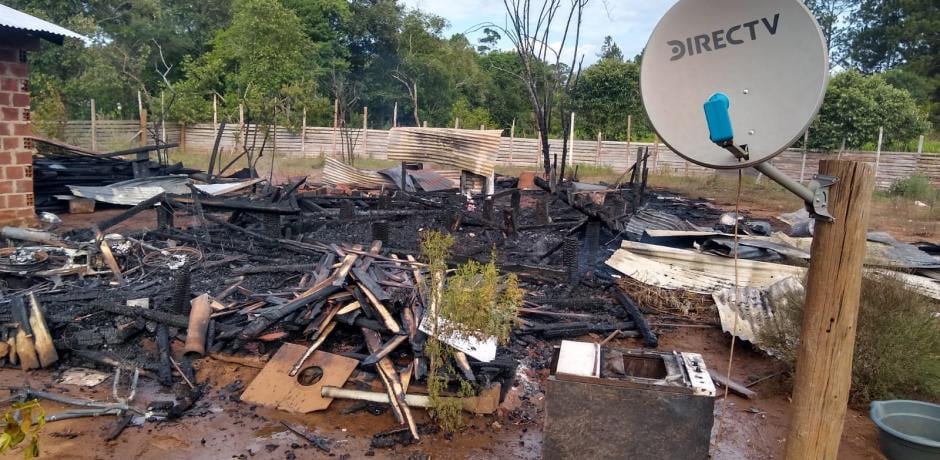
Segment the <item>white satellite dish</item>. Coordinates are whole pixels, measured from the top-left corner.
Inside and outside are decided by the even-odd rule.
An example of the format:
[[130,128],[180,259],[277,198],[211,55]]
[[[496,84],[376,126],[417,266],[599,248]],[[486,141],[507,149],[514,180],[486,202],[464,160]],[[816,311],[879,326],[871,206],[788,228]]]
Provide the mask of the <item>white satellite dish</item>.
[[[730,169],[757,165],[780,153],[798,139],[813,120],[823,101],[828,77],[828,55],[824,39],[813,16],[800,0],[681,0],[668,11],[655,28],[644,51],[641,72],[641,93],[649,119],[662,141],[681,156],[694,163],[711,168]],[[702,105],[717,93],[723,93],[731,104],[728,110],[734,133],[734,144],[747,146],[748,158],[740,160],[725,148],[712,141]]]

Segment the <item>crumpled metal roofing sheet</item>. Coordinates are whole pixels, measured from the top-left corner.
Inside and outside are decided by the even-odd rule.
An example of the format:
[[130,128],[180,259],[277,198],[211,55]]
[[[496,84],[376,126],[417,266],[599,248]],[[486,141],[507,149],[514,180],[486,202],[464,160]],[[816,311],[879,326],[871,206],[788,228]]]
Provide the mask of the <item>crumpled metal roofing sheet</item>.
[[502,130],[467,130],[461,129],[404,127],[406,128],[394,128],[390,131],[387,154],[388,159],[415,162],[430,162],[453,167],[487,177],[493,174],[501,139]]
[[383,187],[390,188],[396,187],[393,183],[380,173],[374,171],[362,170],[346,164],[341,161],[326,156],[323,174],[323,178],[324,182],[335,185],[343,184],[347,184],[365,188],[373,188],[378,189]]
[[[734,286],[734,259],[687,250],[623,240],[621,248],[605,263],[613,268],[641,282],[668,289],[681,289],[705,294],[709,294],[718,289]],[[805,268],[773,263],[748,260],[738,260],[738,286],[765,288],[786,277],[792,276],[802,279],[805,273]]]
[[75,38],[83,40],[87,40],[87,38],[79,34],[57,25],[22,12],[4,5],[0,4],[0,26],[53,35]]
[[760,346],[760,340],[761,330],[774,319],[775,311],[786,303],[790,301],[790,296],[801,296],[803,292],[803,286],[797,278],[789,277],[782,280],[765,289],[760,289],[749,287],[735,289],[727,288],[714,292],[712,296],[718,310],[722,328],[726,332]]

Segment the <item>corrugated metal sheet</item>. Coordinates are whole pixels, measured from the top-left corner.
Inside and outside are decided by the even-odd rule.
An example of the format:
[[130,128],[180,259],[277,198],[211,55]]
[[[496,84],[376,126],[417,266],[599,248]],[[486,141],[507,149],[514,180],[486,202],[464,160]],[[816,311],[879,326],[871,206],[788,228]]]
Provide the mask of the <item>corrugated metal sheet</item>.
[[0,26],[35,32],[38,32],[42,35],[52,35],[75,38],[87,41],[88,38],[57,25],[22,12],[1,4],[0,5]]
[[430,162],[454,167],[488,177],[493,174],[501,142],[501,130],[469,130],[442,128],[408,128],[394,128],[390,131],[387,158],[394,160],[418,162]]
[[365,188],[390,188],[395,187],[392,182],[378,172],[359,169],[332,158],[326,156],[323,174],[323,178],[324,182],[335,185],[342,184],[347,184]]
[[723,331],[760,346],[760,331],[773,320],[775,311],[789,301],[791,296],[802,296],[803,287],[799,280],[791,277],[782,280],[774,284],[767,289],[759,289],[748,287],[735,289],[727,288],[714,292],[712,295],[717,307]]
[[641,240],[645,232],[657,230],[678,231],[691,231],[695,228],[690,224],[669,213],[646,209],[640,211],[630,218],[626,226],[625,231],[628,238],[634,241]]
[[135,179],[120,182],[105,186],[82,186],[68,185],[73,195],[96,200],[102,202],[123,205],[135,205],[139,203],[162,193],[184,194],[191,193],[187,185],[190,181],[188,177],[184,175],[166,176]]
[[[694,251],[640,243],[624,240],[621,247],[606,263],[613,268],[628,276],[644,283],[668,289],[681,289],[697,293],[710,294],[718,289],[734,286],[734,260],[724,257],[699,253]],[[738,260],[738,287],[748,287],[765,288],[786,277],[795,277],[802,279],[805,273],[805,268],[773,263],[745,260]]]

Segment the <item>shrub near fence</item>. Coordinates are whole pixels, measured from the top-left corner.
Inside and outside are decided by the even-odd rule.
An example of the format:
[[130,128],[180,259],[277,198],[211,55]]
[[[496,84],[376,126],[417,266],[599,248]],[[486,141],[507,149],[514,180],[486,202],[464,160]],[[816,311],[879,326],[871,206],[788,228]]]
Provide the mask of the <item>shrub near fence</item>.
[[[808,180],[817,172],[820,160],[838,155],[845,159],[877,163],[877,187],[887,188],[898,180],[917,175],[925,177],[936,187],[940,187],[940,155],[899,152],[844,152],[840,154],[790,149],[772,159],[773,164],[793,178]],[[573,142],[573,163],[608,166],[616,170],[626,169],[635,161],[638,147],[649,147],[651,154],[649,165],[654,171],[676,175],[695,175],[712,174],[712,170],[688,162],[662,144],[615,141],[577,140]],[[342,132],[328,127],[307,127],[304,134],[279,127],[276,131],[278,153],[290,156],[317,157],[321,155],[339,155],[343,145]],[[182,148],[192,152],[210,152],[215,141],[216,130],[211,123],[188,125],[167,122],[166,127],[167,142],[180,143]],[[95,132],[99,150],[118,149],[138,144],[139,121],[104,121],[98,120]],[[538,139],[502,137],[498,158],[501,165],[538,168],[540,163]],[[389,130],[353,130],[352,137],[356,138],[355,151],[357,155],[385,160],[389,136]],[[92,136],[90,121],[69,121],[64,130],[63,141],[90,149]],[[221,148],[228,150],[235,148],[237,125],[227,125],[221,141]],[[259,148],[265,134],[254,125],[246,125],[249,140],[256,136]],[[562,140],[550,139],[551,152],[561,153]],[[265,145],[264,153],[272,152],[273,146],[270,139]]]

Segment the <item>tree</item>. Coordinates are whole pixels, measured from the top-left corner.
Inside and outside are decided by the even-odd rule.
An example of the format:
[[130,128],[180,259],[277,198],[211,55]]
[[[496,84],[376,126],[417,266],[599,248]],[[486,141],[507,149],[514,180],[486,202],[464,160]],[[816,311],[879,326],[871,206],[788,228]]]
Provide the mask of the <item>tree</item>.
[[844,18],[857,4],[857,0],[806,0],[805,5],[815,16],[825,39],[826,45],[829,51],[831,64],[841,61],[844,53],[846,34],[846,28]]
[[495,126],[489,114],[485,107],[472,107],[466,98],[460,97],[453,105],[450,112],[451,118],[460,120],[460,127],[466,129],[474,129],[481,126],[485,126],[491,129]]
[[600,131],[609,139],[626,139],[626,115],[633,115],[632,129],[634,137],[648,135],[651,131],[643,107],[640,94],[639,79],[640,67],[636,64],[606,57],[583,71],[577,90],[573,95],[574,100],[573,105],[581,120],[580,127],[593,137]]
[[501,39],[502,38],[498,31],[489,27],[484,27],[483,30],[484,36],[477,41],[481,44],[477,46],[477,51],[482,54],[484,54],[496,50],[496,46]]
[[602,60],[608,60],[623,61],[623,55],[621,50],[614,40],[609,35],[604,38],[604,42],[601,48],[601,52],[597,55]]
[[[558,108],[563,121],[570,110],[565,110],[565,97],[576,85],[580,67],[579,58],[584,59],[579,53],[580,31],[584,9],[590,0],[572,0],[566,10],[562,8],[563,0],[543,0],[534,4],[531,0],[503,0],[510,24],[505,28],[491,23],[484,25],[497,28],[512,42],[521,63],[521,72],[515,75],[521,79],[529,96],[535,120],[540,134],[543,165],[546,174],[550,173],[551,163],[549,142],[549,133],[554,109]],[[563,123],[562,169],[564,167],[568,145],[567,139],[571,134],[567,123]],[[571,38],[574,44],[571,48],[571,66],[564,66],[562,59]],[[546,73],[544,63],[550,63]]]
[[[927,74],[931,63],[939,63],[940,43],[940,7],[935,0],[862,0],[857,10],[851,15],[848,39],[851,45],[847,56],[849,64],[865,72],[882,71],[908,63],[925,67],[922,73]],[[939,71],[933,67],[933,76]]]
[[849,70],[838,74],[830,80],[829,87],[817,120],[810,128],[810,147],[834,150],[840,147],[844,139],[846,147],[857,148],[877,139],[879,127],[884,127],[884,144],[907,142],[928,131],[930,126],[926,119],[926,114],[919,109],[910,94],[905,91],[889,85],[881,75],[868,76],[854,70]]

